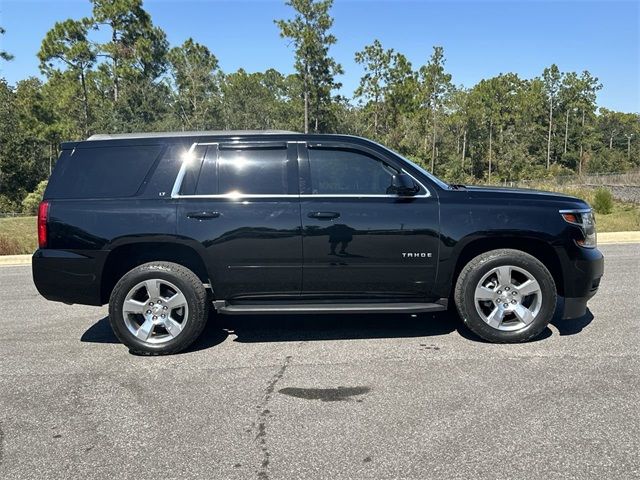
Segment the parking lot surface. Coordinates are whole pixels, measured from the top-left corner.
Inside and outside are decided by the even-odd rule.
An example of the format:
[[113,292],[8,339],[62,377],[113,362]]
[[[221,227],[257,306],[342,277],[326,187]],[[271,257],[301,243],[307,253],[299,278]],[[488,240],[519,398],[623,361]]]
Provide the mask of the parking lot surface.
[[486,344],[464,329],[453,315],[298,316],[228,317],[212,322],[195,348],[178,356],[149,358],[130,355],[110,332],[105,309],[46,302],[33,287],[29,266],[0,268],[0,479],[89,478],[315,479],[640,478],[640,244],[603,246],[606,275],[586,317],[570,321],[555,320],[539,339],[523,345]]

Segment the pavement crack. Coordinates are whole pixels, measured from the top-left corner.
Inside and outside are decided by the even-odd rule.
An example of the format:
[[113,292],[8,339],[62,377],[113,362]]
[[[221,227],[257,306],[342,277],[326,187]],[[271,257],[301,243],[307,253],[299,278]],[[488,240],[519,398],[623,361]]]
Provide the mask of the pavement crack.
[[271,413],[267,407],[277,384],[284,375],[292,357],[287,356],[276,374],[274,374],[264,391],[262,399],[256,407],[256,414],[257,418],[252,426],[256,431],[255,439],[258,445],[260,456],[260,462],[257,474],[259,480],[269,480],[268,469],[271,455],[269,450],[267,429],[268,425],[268,418]]
[[4,433],[2,429],[2,424],[0,421],[0,467],[3,463],[4,453]]

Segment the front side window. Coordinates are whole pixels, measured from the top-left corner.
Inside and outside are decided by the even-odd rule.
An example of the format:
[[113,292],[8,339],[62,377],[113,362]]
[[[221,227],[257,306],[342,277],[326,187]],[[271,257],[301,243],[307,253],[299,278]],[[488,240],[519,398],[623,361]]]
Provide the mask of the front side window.
[[287,148],[243,148],[223,147],[219,149],[210,147],[203,163],[195,193],[201,195],[218,195],[231,194],[254,195],[282,195],[288,193],[287,158]]
[[379,160],[360,152],[344,149],[313,148],[309,150],[309,159],[312,193],[316,194],[353,195],[351,194],[361,195],[392,194],[392,177],[399,172],[394,168]]

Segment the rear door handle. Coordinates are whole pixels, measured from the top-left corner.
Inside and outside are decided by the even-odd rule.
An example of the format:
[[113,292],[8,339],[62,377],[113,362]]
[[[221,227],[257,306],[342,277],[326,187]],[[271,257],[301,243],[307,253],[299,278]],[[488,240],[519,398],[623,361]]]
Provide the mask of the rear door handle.
[[309,212],[308,215],[309,218],[326,219],[334,219],[340,217],[340,213],[336,212]]
[[216,211],[198,211],[196,212],[191,212],[187,213],[187,217],[190,218],[202,220],[209,219],[218,218],[220,215],[220,213]]

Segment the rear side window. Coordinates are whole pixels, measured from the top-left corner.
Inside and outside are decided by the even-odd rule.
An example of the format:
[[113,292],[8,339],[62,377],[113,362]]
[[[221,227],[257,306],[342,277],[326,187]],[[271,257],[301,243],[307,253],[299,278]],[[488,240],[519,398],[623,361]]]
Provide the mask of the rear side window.
[[149,171],[158,157],[163,147],[158,146],[129,146],[77,148],[72,151],[63,151],[57,163],[49,183],[46,193],[46,198],[91,198],[124,197],[133,196],[138,190]]
[[279,195],[288,193],[288,165],[286,148],[241,148],[223,147],[219,149],[209,147],[200,174],[196,191],[197,195],[210,195],[235,193],[247,195]]
[[184,195],[192,195],[196,187],[196,184],[202,168],[202,164],[204,156],[208,146],[198,145],[190,152],[186,156],[188,162],[180,188],[179,194]]

